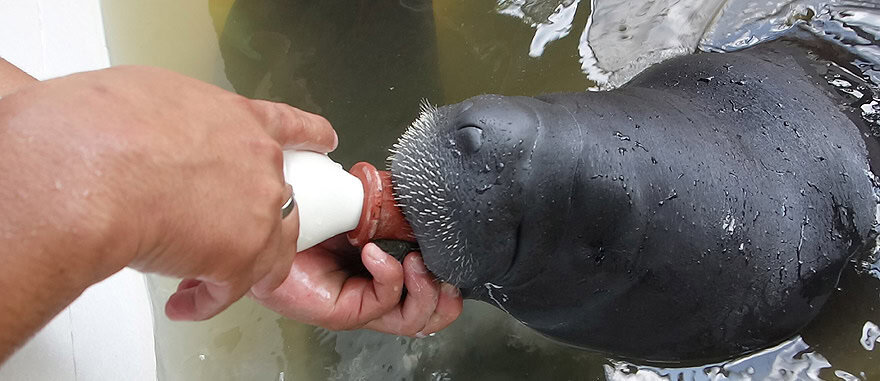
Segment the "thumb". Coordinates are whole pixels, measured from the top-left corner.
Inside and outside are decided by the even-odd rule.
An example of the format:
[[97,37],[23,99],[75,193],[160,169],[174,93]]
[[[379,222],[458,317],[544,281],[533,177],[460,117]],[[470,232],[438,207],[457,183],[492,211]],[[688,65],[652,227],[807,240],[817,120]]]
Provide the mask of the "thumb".
[[252,109],[261,121],[266,132],[281,145],[283,149],[309,150],[324,153],[333,151],[338,144],[338,138],[330,123],[321,116],[304,111],[298,109],[282,103],[278,103],[262,100],[251,100],[253,105]]
[[209,319],[221,312],[234,302],[241,298],[249,290],[249,285],[244,282],[225,284],[214,283],[190,279],[186,279],[181,282],[177,291],[169,297],[165,307],[165,312],[169,319],[174,320],[196,321]]

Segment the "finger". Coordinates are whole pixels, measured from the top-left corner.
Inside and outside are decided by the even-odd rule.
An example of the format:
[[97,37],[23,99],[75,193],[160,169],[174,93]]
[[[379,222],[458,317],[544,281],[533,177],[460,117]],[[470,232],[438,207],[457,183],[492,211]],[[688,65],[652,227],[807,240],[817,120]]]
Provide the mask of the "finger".
[[428,271],[420,254],[411,252],[404,260],[405,273],[405,282],[407,293],[401,312],[402,325],[400,334],[408,336],[424,336],[423,330],[431,316],[437,307],[440,293],[440,285]]
[[280,287],[290,274],[297,249],[296,244],[299,230],[298,207],[294,206],[291,214],[284,218],[278,226],[278,231],[272,234],[278,234],[277,241],[277,245],[272,249],[277,251],[280,255],[274,254],[270,256],[273,260],[269,273],[262,277],[251,289],[253,296],[259,299],[263,299],[269,297],[273,291]]
[[338,143],[337,135],[328,121],[321,116],[297,109],[285,104],[261,100],[254,100],[255,108],[263,122],[266,132],[271,136],[285,149],[309,150],[324,153],[333,151]]
[[219,313],[244,295],[248,288],[247,283],[237,284],[219,284],[208,282],[202,282],[197,285],[177,291],[169,297],[165,307],[166,316],[172,320],[181,320],[196,321],[208,319]]
[[460,291],[457,287],[447,283],[442,283],[440,289],[440,295],[436,309],[429,319],[427,325],[422,329],[422,334],[429,335],[445,328],[458,318],[462,311],[463,307],[463,300],[461,296]]
[[[373,243],[369,243],[362,249],[361,260],[373,279],[363,287],[343,287],[336,304],[334,314],[349,316],[356,312],[355,321],[348,321],[346,325],[351,326],[362,325],[381,316],[399,304],[402,292],[404,280],[404,271],[400,263]],[[346,283],[357,284],[358,278],[350,278]]]
[[426,269],[420,255],[416,253],[411,253],[404,259],[405,277],[405,283],[407,290],[407,296],[399,310],[386,314],[376,321],[368,323],[365,327],[398,335],[422,337],[426,334],[423,331],[432,315],[437,307],[440,291],[440,286]]
[[191,288],[196,286],[201,283],[203,282],[201,281],[196,279],[188,278],[187,279],[183,279],[179,284],[177,290],[178,291]]

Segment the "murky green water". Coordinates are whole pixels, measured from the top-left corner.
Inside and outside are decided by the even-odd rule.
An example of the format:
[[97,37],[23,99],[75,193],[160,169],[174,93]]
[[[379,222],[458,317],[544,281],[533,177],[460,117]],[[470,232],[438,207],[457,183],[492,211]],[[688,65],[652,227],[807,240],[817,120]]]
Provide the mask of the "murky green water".
[[[340,133],[340,148],[330,156],[347,166],[361,160],[384,166],[387,150],[416,115],[421,98],[436,104],[452,103],[482,93],[530,95],[619,85],[643,68],[668,57],[703,48],[741,47],[780,32],[798,19],[815,18],[841,34],[847,31],[834,20],[865,26],[858,31],[880,38],[880,28],[863,19],[875,14],[869,5],[835,13],[809,1],[780,2],[777,6],[746,2],[678,1],[468,0],[378,0],[374,1],[224,0],[107,0],[103,5],[112,64],[148,64],[166,67],[253,97],[281,101],[326,116]],[[432,337],[416,340],[363,331],[332,333],[286,320],[248,301],[239,302],[228,311],[206,323],[171,323],[162,316],[162,304],[176,282],[152,276],[160,372],[166,380],[235,380],[244,379],[493,380],[682,379],[880,379],[880,361],[870,339],[880,321],[880,279],[856,272],[853,265],[844,275],[839,292],[801,336],[768,351],[730,362],[689,368],[661,368],[631,365],[593,353],[564,347],[539,336],[492,307],[479,303],[466,302],[464,315],[448,329]],[[852,62],[870,75],[871,63]],[[868,44],[857,49],[871,52],[872,39],[862,37]],[[867,102],[866,114],[877,105]]]

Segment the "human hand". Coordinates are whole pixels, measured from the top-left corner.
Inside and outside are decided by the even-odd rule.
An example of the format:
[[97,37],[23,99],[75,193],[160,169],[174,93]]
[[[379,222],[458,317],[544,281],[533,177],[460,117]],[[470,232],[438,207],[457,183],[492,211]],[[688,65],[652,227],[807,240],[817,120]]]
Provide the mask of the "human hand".
[[[372,243],[365,246],[360,252],[349,244],[344,236],[338,236],[296,255],[289,275],[279,287],[267,295],[254,297],[258,302],[288,318],[334,330],[345,330],[363,328],[399,335],[420,337],[441,330],[453,322],[462,311],[462,298],[458,289],[450,284],[439,282],[425,267],[419,253],[408,253],[402,264]],[[401,299],[404,284],[407,291],[405,298]]]
[[298,227],[297,210],[282,221],[279,210],[290,194],[282,175],[282,147],[327,152],[336,147],[336,134],[325,119],[281,104],[251,100],[202,82],[160,69],[139,67],[119,67],[60,78],[25,87],[3,99],[0,109],[0,171],[4,178],[3,205],[12,205],[0,219],[10,238],[39,237],[33,255],[45,255],[43,271],[51,264],[59,275],[83,280],[82,289],[128,265],[142,271],[203,280],[197,287],[183,288],[170,298],[165,312],[173,319],[201,320],[215,315],[251,289],[259,296],[277,287],[288,274],[294,256]]

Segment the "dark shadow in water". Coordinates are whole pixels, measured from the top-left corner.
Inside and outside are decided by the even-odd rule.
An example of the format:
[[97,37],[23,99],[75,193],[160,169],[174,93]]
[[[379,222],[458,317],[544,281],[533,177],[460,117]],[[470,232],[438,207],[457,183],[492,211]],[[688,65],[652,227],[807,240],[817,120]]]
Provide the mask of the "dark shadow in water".
[[323,115],[333,124],[339,135],[340,146],[334,158],[347,167],[358,161],[368,161],[383,168],[388,147],[412,120],[412,115],[397,110],[417,110],[421,99],[438,102],[433,16],[430,6],[425,5],[402,7],[399,0],[361,1],[278,1],[257,0],[235,2],[220,42],[228,78],[238,92],[246,96],[281,101],[302,109]]

